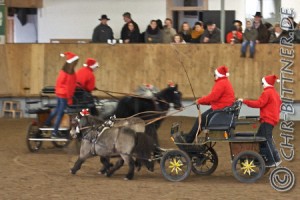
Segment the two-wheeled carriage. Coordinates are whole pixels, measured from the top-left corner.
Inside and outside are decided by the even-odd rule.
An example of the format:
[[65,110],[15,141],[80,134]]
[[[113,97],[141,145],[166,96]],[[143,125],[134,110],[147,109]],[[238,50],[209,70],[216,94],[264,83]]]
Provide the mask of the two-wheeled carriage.
[[236,125],[241,124],[248,124],[251,122],[237,122],[238,118],[242,103],[243,102],[237,101],[231,106],[214,112],[209,116],[210,120],[203,129],[201,136],[196,143],[186,143],[180,131],[179,123],[173,123],[171,130],[171,138],[180,150],[168,151],[163,152],[161,162],[161,168],[163,175],[167,180],[174,181],[181,181],[188,177],[191,171],[199,175],[210,175],[215,171],[218,165],[218,157],[216,152],[213,147],[218,142],[228,142],[230,147],[232,166],[232,171],[235,178],[241,182],[250,183],[254,182],[261,178],[264,174],[268,172],[270,167],[265,164],[271,162],[267,160],[266,152],[269,150],[262,148],[260,144],[266,141],[266,138],[257,136],[255,132],[235,132]]
[[54,129],[51,127],[44,127],[44,124],[50,114],[51,110],[56,106],[51,97],[55,95],[55,88],[50,86],[42,89],[38,100],[26,100],[26,112],[29,114],[35,114],[36,118],[30,123],[27,131],[26,140],[27,146],[30,152],[35,152],[39,151],[42,146],[43,142],[52,142],[53,145],[58,148],[62,148],[68,146],[71,141],[70,133],[70,124],[71,116],[78,113],[84,108],[90,108],[94,106],[94,100],[92,96],[88,93],[80,89],[76,89],[73,101],[74,103],[73,105],[66,108],[64,112],[65,113],[63,117],[59,128],[59,132],[60,138],[51,138],[51,133]]

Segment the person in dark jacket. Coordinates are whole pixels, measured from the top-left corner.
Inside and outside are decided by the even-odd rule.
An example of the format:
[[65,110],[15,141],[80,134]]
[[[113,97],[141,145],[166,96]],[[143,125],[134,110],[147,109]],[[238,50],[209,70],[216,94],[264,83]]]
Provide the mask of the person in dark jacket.
[[180,30],[178,34],[181,35],[181,36],[186,43],[190,43],[192,38],[191,35],[191,33],[192,31],[188,22],[183,22],[183,23]]
[[97,26],[94,30],[92,38],[92,42],[95,43],[106,43],[109,38],[110,40],[114,38],[113,33],[113,32],[110,26],[108,26],[107,21],[110,20],[107,16],[108,15],[102,15],[100,19],[100,25]]
[[258,36],[258,33],[256,29],[254,27],[253,29],[252,22],[249,20],[247,20],[246,23],[246,28],[243,35],[243,41],[241,51],[241,57],[246,57],[246,54],[247,46],[250,46],[250,58],[254,58],[255,50],[256,41]]
[[123,18],[125,23],[121,31],[121,38],[124,42],[127,38],[128,40],[129,29],[128,27],[129,23],[132,23],[134,27],[134,33],[130,33],[130,35],[140,35],[140,31],[138,26],[136,22],[133,21],[131,17],[131,13],[127,12],[126,11],[123,15]]
[[216,26],[214,23],[210,22],[209,22],[205,25],[207,25],[207,28],[202,35],[200,41],[202,43],[220,43],[221,41],[221,35],[220,31]]
[[140,35],[138,31],[136,31],[134,23],[130,22],[127,24],[128,28],[128,29],[126,33],[123,37],[124,37],[124,42],[127,43],[140,43]]
[[144,35],[145,39],[144,38],[145,42],[146,43],[161,43],[162,39],[161,31],[160,30],[157,24],[157,21],[155,20],[151,20],[150,24],[147,28],[145,32],[145,37]]
[[269,32],[267,28],[262,22],[262,17],[261,12],[256,12],[255,16],[254,14],[254,19],[253,26],[257,31],[258,32],[258,36],[256,41],[257,45],[259,43],[268,43],[269,41]]

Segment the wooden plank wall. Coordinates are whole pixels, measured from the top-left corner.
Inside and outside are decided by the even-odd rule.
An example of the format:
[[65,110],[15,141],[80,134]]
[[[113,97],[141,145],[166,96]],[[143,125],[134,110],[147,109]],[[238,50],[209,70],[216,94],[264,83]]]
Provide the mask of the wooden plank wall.
[[[210,91],[213,84],[213,72],[216,67],[220,65],[227,65],[230,70],[230,79],[236,92],[236,97],[251,98],[257,98],[260,94],[262,90],[261,83],[261,77],[264,75],[274,73],[279,75],[280,67],[279,45],[273,44],[267,44],[257,45],[255,59],[245,58],[240,58],[240,45],[217,44],[183,45],[153,44],[112,45],[102,44],[8,44],[4,45],[0,45],[0,96],[24,96],[28,95],[33,96],[38,95],[42,87],[55,84],[57,74],[64,62],[64,58],[60,58],[59,54],[66,51],[71,51],[76,53],[80,56],[80,60],[77,69],[82,66],[84,60],[88,57],[92,57],[97,59],[102,67],[95,72],[97,81],[97,87],[106,90],[132,93],[141,83],[150,83],[155,85],[160,88],[165,88],[169,79],[179,84],[180,89],[183,93],[183,97],[188,99],[193,97],[188,81],[180,61],[182,61],[189,75],[194,90],[197,97],[205,95]],[[294,78],[296,82],[285,86],[294,89],[299,86],[300,73],[296,73],[300,63],[300,58],[296,56],[293,69],[295,72]],[[300,93],[296,92],[294,96],[295,100],[300,100]],[[295,45],[295,55],[299,55],[299,46]],[[103,96],[104,94],[96,91],[96,95]],[[30,87],[29,91],[23,90]],[[176,53],[175,48],[180,53]]]

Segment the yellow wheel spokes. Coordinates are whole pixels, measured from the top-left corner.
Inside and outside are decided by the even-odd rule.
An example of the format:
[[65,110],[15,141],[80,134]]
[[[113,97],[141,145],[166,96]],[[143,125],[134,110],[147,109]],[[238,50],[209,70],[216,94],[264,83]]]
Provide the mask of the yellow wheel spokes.
[[248,173],[248,175],[251,175],[252,172],[256,172],[255,171],[253,168],[257,167],[256,166],[255,164],[254,166],[253,159],[250,163],[248,159],[245,159],[241,164],[242,166],[241,171],[242,169],[244,174]]
[[170,161],[169,168],[171,169],[171,173],[173,173],[175,170],[176,175],[177,173],[178,175],[179,171],[182,171],[181,166],[182,168],[183,164],[181,160],[174,158],[172,158],[174,159]]

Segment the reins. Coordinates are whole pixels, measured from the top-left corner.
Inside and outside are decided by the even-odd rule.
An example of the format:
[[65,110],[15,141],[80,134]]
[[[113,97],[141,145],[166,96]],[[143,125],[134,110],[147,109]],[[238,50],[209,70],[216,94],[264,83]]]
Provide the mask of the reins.
[[159,99],[153,99],[138,95],[130,93],[118,92],[105,90],[95,89],[96,91],[100,91],[107,94],[108,95],[116,99],[120,99],[116,97],[115,96],[110,94],[110,93],[114,94],[118,94],[127,96],[139,98],[144,99],[150,100],[157,101],[167,104],[170,104],[167,101]]
[[[177,110],[167,115],[161,116],[153,119],[147,122],[146,121],[146,125],[152,124],[153,123],[159,120],[166,118],[175,114],[181,112],[185,110],[191,106],[195,104],[193,103],[189,105],[184,107],[183,109],[179,110]],[[169,112],[170,111],[143,111],[145,112],[141,112],[130,116],[125,118],[117,118],[114,120],[126,120],[137,116],[145,113],[153,113],[149,115],[146,116],[151,116],[159,114],[165,114]]]

